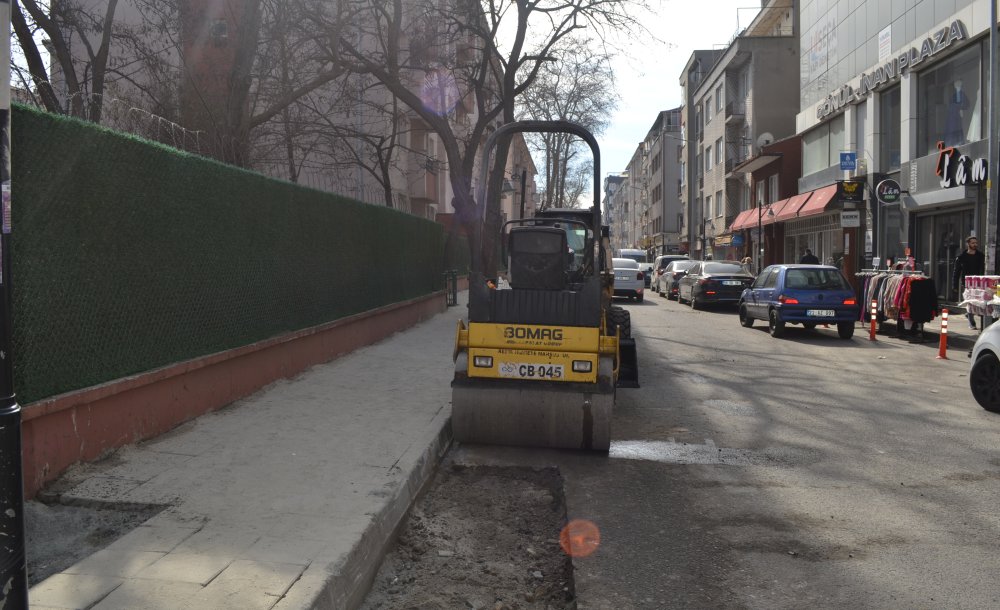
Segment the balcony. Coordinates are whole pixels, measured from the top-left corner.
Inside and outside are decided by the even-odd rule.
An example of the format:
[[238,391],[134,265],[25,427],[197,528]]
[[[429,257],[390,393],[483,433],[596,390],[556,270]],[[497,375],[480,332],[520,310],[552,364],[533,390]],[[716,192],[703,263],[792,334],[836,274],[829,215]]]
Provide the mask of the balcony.
[[741,123],[745,120],[745,104],[742,102],[734,102],[736,101],[727,103],[725,111],[725,121],[727,125]]

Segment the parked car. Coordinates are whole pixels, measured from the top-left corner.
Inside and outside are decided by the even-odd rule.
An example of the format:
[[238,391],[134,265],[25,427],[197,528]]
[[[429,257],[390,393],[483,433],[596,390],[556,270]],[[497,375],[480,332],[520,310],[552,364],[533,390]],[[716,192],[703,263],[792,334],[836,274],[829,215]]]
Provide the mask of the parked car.
[[643,301],[644,292],[644,281],[645,275],[640,268],[640,264],[636,261],[630,258],[613,258],[614,278],[614,286],[613,295],[627,297],[633,300]]
[[665,296],[667,292],[666,285],[670,282],[663,282],[662,286],[660,280],[665,270],[670,263],[676,261],[686,261],[690,259],[687,255],[671,254],[664,254],[656,257],[652,266],[653,270],[650,285],[651,290],[657,293],[661,296]]
[[1000,413],[1000,324],[993,324],[986,327],[979,336],[971,353],[971,368],[969,376],[969,383],[973,396],[980,406],[991,412]]
[[653,264],[649,260],[645,251],[640,249],[619,249],[617,256],[621,258],[628,258],[636,261],[641,266],[639,267],[644,273],[644,286],[650,287],[653,269]]
[[754,320],[768,320],[770,335],[781,338],[788,323],[802,324],[806,329],[813,329],[819,324],[836,324],[839,336],[845,339],[851,339],[860,311],[855,292],[840,270],[833,266],[825,265],[780,264],[770,266],[763,270],[751,287],[744,291],[739,301],[739,320],[744,327],[752,327]]
[[737,303],[744,289],[750,286],[754,279],[737,261],[697,261],[678,281],[678,302],[690,304],[694,310],[708,303]]
[[665,296],[669,299],[676,299],[678,295],[679,285],[679,280],[696,264],[703,261],[685,259],[670,262],[658,278],[658,295]]

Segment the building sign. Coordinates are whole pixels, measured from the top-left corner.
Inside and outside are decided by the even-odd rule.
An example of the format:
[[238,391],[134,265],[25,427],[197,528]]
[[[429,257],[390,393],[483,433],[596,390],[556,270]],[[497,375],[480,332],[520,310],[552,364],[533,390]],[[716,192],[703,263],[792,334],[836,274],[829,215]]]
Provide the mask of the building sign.
[[885,27],[878,35],[878,45],[879,61],[882,62],[887,61],[891,55],[891,25]]
[[857,164],[857,152],[840,152],[840,170],[845,171],[852,171],[856,170]]
[[961,155],[956,147],[945,147],[943,141],[939,141],[936,146],[939,150],[935,173],[940,179],[940,184],[942,188],[982,184],[986,182],[987,178],[988,163],[986,159],[980,158],[974,160],[965,155]]
[[963,21],[955,20],[948,26],[941,29],[932,37],[925,39],[920,47],[912,47],[870,72],[862,74],[856,88],[846,85],[831,93],[824,102],[817,107],[817,118],[822,119],[852,103],[860,103],[868,95],[879,88],[898,79],[904,72],[911,69],[949,47],[954,43],[969,38]]
[[860,211],[842,211],[840,216],[842,228],[853,228],[860,227]]
[[901,195],[901,188],[898,182],[892,179],[885,179],[876,185],[876,196],[879,202],[886,204],[894,204],[899,202]]
[[848,181],[849,180],[838,181],[838,197],[841,202],[863,202],[864,198],[864,182],[859,180]]

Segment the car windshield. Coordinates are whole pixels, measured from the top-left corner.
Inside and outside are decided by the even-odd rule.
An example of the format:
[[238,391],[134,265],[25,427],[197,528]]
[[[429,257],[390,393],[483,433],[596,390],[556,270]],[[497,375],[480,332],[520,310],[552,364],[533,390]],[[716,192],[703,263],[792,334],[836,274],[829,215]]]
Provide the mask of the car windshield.
[[734,262],[732,263],[721,262],[713,263],[705,263],[703,273],[708,274],[720,274],[745,273],[745,269],[739,264]]
[[689,269],[695,265],[697,261],[674,261],[671,268],[676,271],[685,271]]
[[786,274],[785,286],[790,289],[844,290],[851,289],[837,269],[811,269],[789,269]]
[[615,269],[639,269],[639,265],[638,262],[630,258],[613,258],[613,265]]

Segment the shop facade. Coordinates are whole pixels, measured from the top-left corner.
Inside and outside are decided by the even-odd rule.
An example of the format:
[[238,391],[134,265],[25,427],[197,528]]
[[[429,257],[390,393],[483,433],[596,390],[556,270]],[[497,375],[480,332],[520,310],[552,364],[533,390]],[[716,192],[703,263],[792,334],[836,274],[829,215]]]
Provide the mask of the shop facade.
[[[934,279],[941,300],[954,301],[957,295],[951,291],[954,262],[969,235],[986,236],[987,223],[995,226],[997,219],[987,219],[985,196],[989,54],[988,39],[990,7],[987,0],[948,2],[905,0],[898,2],[836,0],[823,11],[816,10],[820,2],[804,0],[802,4],[801,64],[802,92],[797,128],[803,139],[803,175],[799,182],[799,192],[813,191],[843,179],[865,181],[864,200],[853,207],[860,212],[860,228],[839,227],[832,218],[788,221],[785,227],[785,258],[791,258],[808,246],[824,262],[843,260],[845,268],[885,267],[888,262],[915,268]],[[888,179],[898,184],[901,192],[896,200],[881,202],[876,195],[877,186]],[[844,73],[844,65],[864,67],[860,73]],[[983,250],[996,248],[981,237]]]

